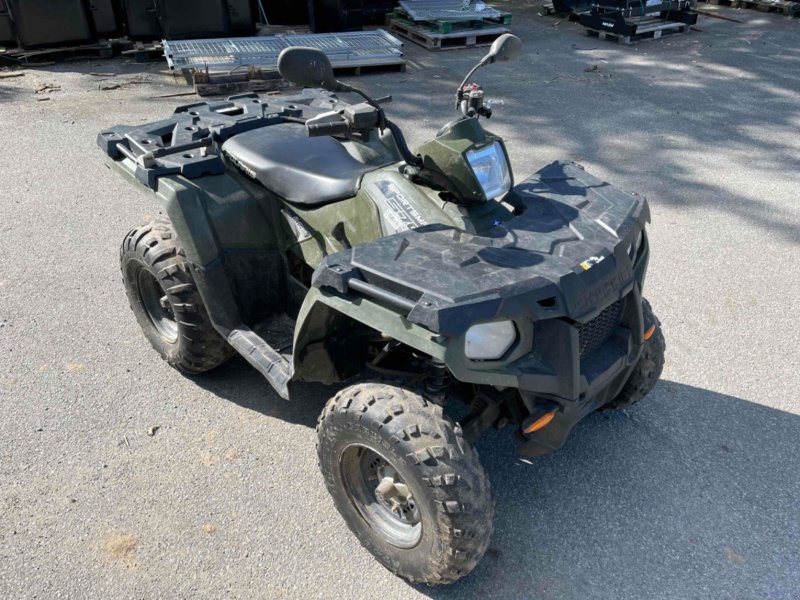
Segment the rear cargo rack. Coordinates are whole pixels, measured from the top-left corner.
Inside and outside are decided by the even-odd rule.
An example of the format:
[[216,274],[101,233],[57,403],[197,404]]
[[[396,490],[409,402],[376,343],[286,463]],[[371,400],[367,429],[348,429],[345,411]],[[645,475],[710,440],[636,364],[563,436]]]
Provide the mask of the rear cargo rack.
[[139,182],[155,191],[160,177],[179,174],[189,179],[221,174],[226,170],[218,147],[231,137],[250,130],[309,117],[330,110],[337,102],[335,96],[320,90],[307,90],[302,95],[265,100],[254,94],[235,96],[225,101],[195,103],[177,108],[172,118],[140,126],[118,126],[98,134],[97,145],[114,161],[129,160],[131,170]]

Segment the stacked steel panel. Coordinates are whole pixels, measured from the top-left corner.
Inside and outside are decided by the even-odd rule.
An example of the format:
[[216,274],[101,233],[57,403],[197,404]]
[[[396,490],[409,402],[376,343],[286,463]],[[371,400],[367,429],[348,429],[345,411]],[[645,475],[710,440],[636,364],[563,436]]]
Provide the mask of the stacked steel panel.
[[393,36],[382,30],[373,31],[269,36],[242,38],[207,39],[176,41],[164,41],[164,50],[170,68],[178,70],[198,69],[230,71],[237,68],[254,66],[267,70],[275,70],[278,56],[283,49],[292,46],[302,46],[319,48],[328,56],[335,67],[358,66],[368,66],[374,64],[398,63],[403,61],[402,43]]

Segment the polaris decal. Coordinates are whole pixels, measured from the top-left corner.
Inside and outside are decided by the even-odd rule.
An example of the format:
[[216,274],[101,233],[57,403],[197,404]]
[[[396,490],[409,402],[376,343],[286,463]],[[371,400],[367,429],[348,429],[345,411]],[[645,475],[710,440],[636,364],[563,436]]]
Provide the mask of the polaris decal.
[[579,264],[585,270],[589,270],[594,266],[602,262],[605,257],[601,256],[592,256]]
[[601,283],[575,299],[574,304],[578,312],[584,312],[592,307],[596,306],[601,302],[617,294],[626,287],[633,275],[632,271],[628,270],[624,270],[615,274],[609,279]]
[[410,230],[427,224],[427,222],[394,182],[387,180],[382,180],[375,183],[381,195],[374,198],[378,207],[388,234],[396,233]]

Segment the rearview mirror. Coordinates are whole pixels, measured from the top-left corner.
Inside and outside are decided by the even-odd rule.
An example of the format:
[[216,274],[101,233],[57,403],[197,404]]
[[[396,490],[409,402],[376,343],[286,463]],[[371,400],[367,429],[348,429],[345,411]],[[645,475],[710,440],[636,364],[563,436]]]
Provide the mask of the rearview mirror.
[[521,40],[512,34],[506,34],[502,35],[494,41],[489,52],[483,60],[482,63],[509,62],[515,60],[518,56],[520,52],[522,44]]
[[336,91],[338,85],[329,59],[323,52],[315,48],[294,46],[284,49],[279,55],[277,65],[280,76],[300,87],[322,88],[328,91]]

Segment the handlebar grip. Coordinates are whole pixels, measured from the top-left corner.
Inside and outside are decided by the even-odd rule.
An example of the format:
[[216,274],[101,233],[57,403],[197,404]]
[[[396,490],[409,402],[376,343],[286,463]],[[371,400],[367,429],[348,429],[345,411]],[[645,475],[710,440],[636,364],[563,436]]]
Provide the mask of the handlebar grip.
[[341,135],[348,133],[350,130],[350,124],[346,121],[342,120],[337,122],[319,123],[320,124],[308,123],[306,125],[307,135],[310,137],[315,137]]

